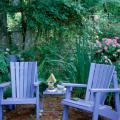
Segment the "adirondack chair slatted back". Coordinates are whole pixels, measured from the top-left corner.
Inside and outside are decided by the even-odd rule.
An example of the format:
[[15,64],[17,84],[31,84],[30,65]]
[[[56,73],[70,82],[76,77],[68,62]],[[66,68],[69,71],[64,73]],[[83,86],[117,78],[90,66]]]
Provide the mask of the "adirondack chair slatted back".
[[12,85],[12,97],[15,98],[29,98],[33,97],[34,93],[34,88],[33,84],[36,80],[37,82],[37,62],[10,62],[11,79]]
[[[88,81],[87,92],[86,90],[86,95],[85,99],[88,101],[93,101],[93,95],[90,91],[91,88],[109,88],[111,82],[115,69],[115,67],[111,65],[99,64],[92,63],[90,69],[89,77]],[[101,104],[103,103],[106,97],[106,94],[105,94],[101,96]]]

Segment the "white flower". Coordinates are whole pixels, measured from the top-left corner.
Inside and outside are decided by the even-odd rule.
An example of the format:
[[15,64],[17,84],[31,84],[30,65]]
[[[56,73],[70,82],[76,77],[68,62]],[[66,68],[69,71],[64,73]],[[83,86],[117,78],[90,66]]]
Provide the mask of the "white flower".
[[6,51],[9,52],[11,50],[8,48],[6,48]]
[[117,52],[120,52],[120,49],[118,49]]
[[106,56],[103,57],[106,59],[108,59],[108,57]]

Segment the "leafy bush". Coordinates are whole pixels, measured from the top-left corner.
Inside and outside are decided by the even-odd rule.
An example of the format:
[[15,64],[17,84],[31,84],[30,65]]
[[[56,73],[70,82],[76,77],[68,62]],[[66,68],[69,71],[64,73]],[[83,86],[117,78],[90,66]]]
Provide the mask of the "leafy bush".
[[8,81],[9,79],[8,65],[8,64],[5,54],[1,49],[0,52],[0,83],[2,83]]

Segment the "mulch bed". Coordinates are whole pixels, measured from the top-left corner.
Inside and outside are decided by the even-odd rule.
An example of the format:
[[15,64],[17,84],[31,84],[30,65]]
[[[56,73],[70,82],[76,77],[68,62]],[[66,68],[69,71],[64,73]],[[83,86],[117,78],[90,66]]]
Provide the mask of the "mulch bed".
[[[41,120],[61,120],[62,118],[62,114],[63,108],[60,103],[62,98],[62,96],[44,96],[43,100],[42,101],[43,106],[44,110],[44,111],[40,119]],[[4,114],[4,120],[36,120],[35,113],[35,106],[33,105],[17,105],[15,110],[13,110],[5,109]],[[69,120],[91,120],[91,114],[89,113],[84,112],[79,110],[70,108],[69,113]],[[100,117],[100,120],[104,120],[106,119],[101,119]]]

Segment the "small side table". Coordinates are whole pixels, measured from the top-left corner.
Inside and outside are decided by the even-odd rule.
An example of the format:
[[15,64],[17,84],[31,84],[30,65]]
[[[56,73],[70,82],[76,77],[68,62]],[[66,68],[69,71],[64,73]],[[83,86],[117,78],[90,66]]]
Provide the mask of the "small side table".
[[65,93],[65,91],[53,91],[45,90],[43,93],[43,95],[64,95]]
[[[44,112],[59,111],[63,110],[62,109],[61,103],[61,99],[63,99],[65,94],[65,90],[64,92],[62,91],[52,91],[52,92],[48,90],[45,90],[43,93],[43,103],[42,101],[43,105]],[[44,103],[46,103],[46,107],[45,104]],[[58,109],[60,110],[55,110]]]

